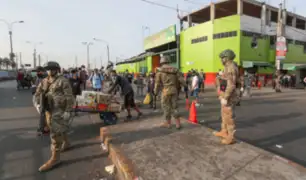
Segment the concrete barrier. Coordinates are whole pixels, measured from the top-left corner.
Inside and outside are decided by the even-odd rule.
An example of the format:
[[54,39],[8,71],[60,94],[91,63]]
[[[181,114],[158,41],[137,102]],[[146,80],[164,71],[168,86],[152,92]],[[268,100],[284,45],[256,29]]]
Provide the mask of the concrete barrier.
[[12,80],[16,79],[16,71],[12,70],[0,70],[0,82],[3,81]]

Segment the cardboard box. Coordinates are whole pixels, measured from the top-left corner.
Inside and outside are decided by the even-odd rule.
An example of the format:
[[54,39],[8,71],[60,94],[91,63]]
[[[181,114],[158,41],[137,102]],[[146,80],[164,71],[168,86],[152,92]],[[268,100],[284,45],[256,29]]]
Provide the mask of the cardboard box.
[[93,91],[82,91],[82,95],[84,98],[85,99],[89,99],[96,100],[97,94],[97,92]]
[[111,100],[112,96],[111,95],[100,92],[97,93],[97,98],[96,99],[97,103],[102,104],[109,104]]
[[95,100],[94,100],[91,98],[86,98],[82,96],[77,96],[76,98],[77,106],[84,107],[96,107],[96,103]]
[[108,111],[111,112],[120,112],[121,110],[121,105],[120,104],[112,103],[108,105]]

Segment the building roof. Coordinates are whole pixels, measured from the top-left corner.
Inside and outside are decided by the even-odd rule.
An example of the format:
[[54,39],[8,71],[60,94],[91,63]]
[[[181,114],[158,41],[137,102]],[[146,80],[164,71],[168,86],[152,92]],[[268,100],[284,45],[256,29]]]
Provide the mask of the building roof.
[[117,65],[131,63],[133,63],[141,61],[148,56],[152,55],[154,53],[150,52],[142,52],[144,53],[140,53],[140,54],[124,60],[125,61],[122,61],[115,64]]
[[[210,14],[208,15],[211,4],[216,4],[214,5],[220,4],[227,3],[225,2],[234,1],[232,0],[221,0],[219,1],[210,3],[210,4],[205,6],[200,9],[194,11],[182,17],[183,22],[188,20],[188,16],[191,16],[193,22],[198,22],[199,16],[203,20],[204,17],[202,16],[210,17]],[[242,0],[245,2],[258,6],[261,6],[265,3],[255,0]],[[299,15],[293,12],[287,11],[287,14],[291,16],[294,16],[298,18],[306,21],[306,17]],[[269,9],[277,12],[278,11],[278,7],[273,6],[268,4],[266,4],[267,8]]]

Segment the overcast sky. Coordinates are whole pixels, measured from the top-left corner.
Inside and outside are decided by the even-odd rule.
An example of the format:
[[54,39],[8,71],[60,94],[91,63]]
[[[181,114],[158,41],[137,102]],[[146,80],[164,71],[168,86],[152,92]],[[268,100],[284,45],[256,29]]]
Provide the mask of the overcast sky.
[[[150,31],[146,30],[144,35],[152,34],[161,30],[173,24],[177,24],[177,18],[176,11],[146,3],[140,0],[0,0],[0,19],[4,19],[10,22],[18,20],[24,20],[25,24],[15,24],[13,27],[13,32],[14,52],[22,52],[22,57],[23,63],[32,63],[33,45],[25,43],[30,40],[34,43],[43,42],[43,44],[37,46],[37,50],[42,56],[43,61],[47,59],[58,61],[64,67],[75,64],[75,56],[78,60],[78,65],[86,64],[86,47],[80,43],[83,41],[92,41],[93,36],[102,39],[110,43],[110,48],[111,60],[115,61],[116,57],[125,58],[135,55],[143,51],[143,40],[142,26],[150,27]],[[175,8],[178,4],[180,9],[187,11],[192,11],[208,4],[211,0],[194,0],[191,2],[184,0],[149,0],[151,1],[170,6]],[[92,65],[96,64],[100,68],[102,58],[104,65],[107,61],[106,48],[103,43],[96,42],[90,49],[91,61]],[[8,56],[9,46],[8,30],[5,24],[0,22],[0,57]],[[305,0],[287,0],[287,7],[291,12],[295,6],[297,13],[306,16],[306,14],[303,10],[306,4]],[[281,0],[269,0],[270,4],[277,5]]]

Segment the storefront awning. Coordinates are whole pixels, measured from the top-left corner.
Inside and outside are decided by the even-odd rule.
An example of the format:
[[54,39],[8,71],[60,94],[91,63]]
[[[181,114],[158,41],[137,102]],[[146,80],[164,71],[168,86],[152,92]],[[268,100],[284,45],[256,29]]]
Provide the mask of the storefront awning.
[[255,66],[264,67],[273,67],[273,65],[269,64],[271,63],[260,61],[243,61],[242,64],[243,68],[251,68]]
[[301,69],[306,69],[306,64],[298,64],[284,63],[282,69],[287,70],[293,71]]

